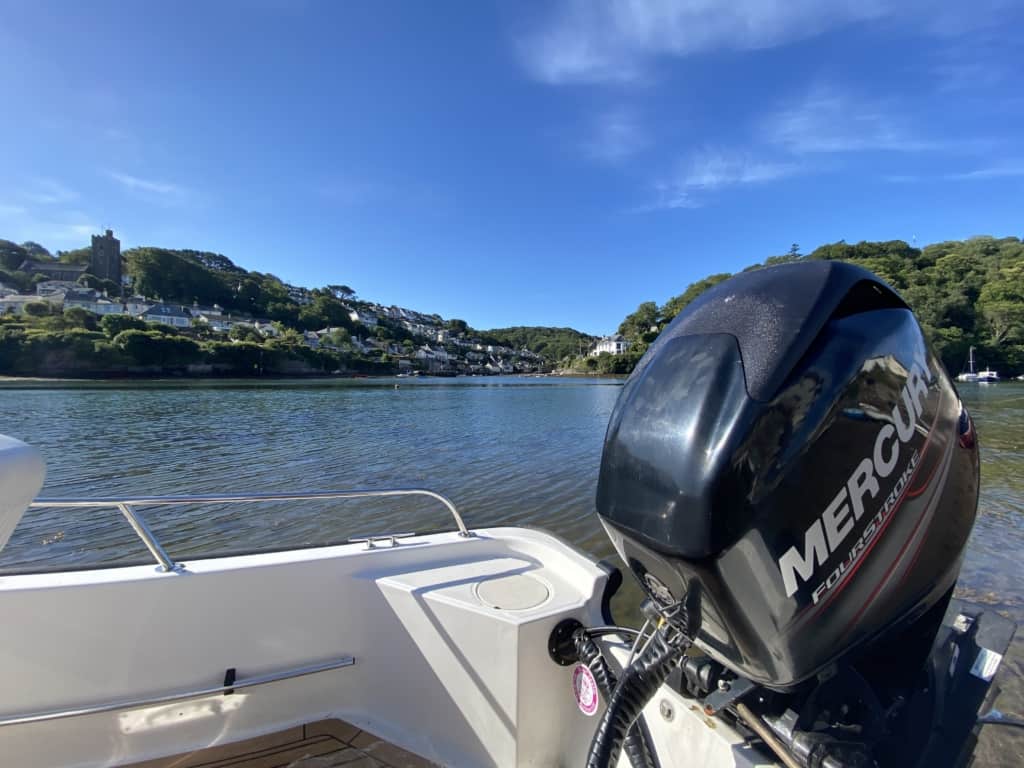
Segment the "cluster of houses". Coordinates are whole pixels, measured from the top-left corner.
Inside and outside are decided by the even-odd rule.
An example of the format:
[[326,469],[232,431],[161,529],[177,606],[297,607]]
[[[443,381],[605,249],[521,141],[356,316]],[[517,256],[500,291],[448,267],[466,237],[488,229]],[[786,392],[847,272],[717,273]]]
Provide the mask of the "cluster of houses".
[[352,338],[352,346],[364,354],[387,354],[396,358],[401,368],[419,367],[433,373],[495,374],[527,373],[541,370],[545,362],[541,356],[525,348],[517,350],[506,346],[487,344],[479,339],[451,333],[444,325],[441,316],[427,314],[396,306],[387,307],[377,304],[363,304],[350,310],[350,320],[371,331],[384,322],[401,327],[418,340],[416,344],[388,342],[371,337],[363,339]]
[[[421,370],[435,374],[467,374],[490,375],[537,372],[544,367],[544,358],[526,349],[516,350],[502,346],[484,344],[480,341],[453,337],[444,342],[421,338],[416,343],[391,341],[370,336],[365,338],[352,335],[348,343],[349,348],[366,356],[386,355],[394,359],[402,371]],[[328,329],[305,333],[307,346],[337,351],[345,351],[337,345],[338,329]],[[438,338],[448,333],[438,331]]]
[[0,284],[0,314],[9,313],[22,314],[28,304],[44,302],[55,308],[68,309],[78,307],[100,316],[114,314],[138,317],[146,321],[182,328],[192,327],[197,322],[205,324],[215,331],[226,332],[236,325],[252,327],[264,336],[277,334],[277,329],[270,322],[247,318],[232,317],[217,305],[205,306],[194,304],[190,307],[147,298],[143,296],[130,296],[126,298],[109,298],[106,294],[75,282],[59,280],[49,280],[36,283],[36,294],[19,294]]
[[[358,329],[355,333],[343,328],[327,328],[303,333],[303,343],[311,348],[342,352],[357,352],[368,357],[386,355],[394,359],[402,370],[416,369],[439,374],[503,374],[540,371],[545,359],[529,350],[486,344],[479,340],[451,334],[440,317],[394,306],[369,305],[350,306],[350,317]],[[215,332],[226,333],[237,327],[251,328],[265,338],[278,335],[281,327],[267,319],[233,316],[218,305],[204,306],[197,303],[188,306],[135,296],[119,299],[67,280],[46,280],[36,284],[36,294],[23,295],[0,283],[0,313],[23,313],[27,304],[42,302],[65,309],[79,307],[96,315],[123,314],[179,328],[204,326]],[[399,342],[377,338],[375,330],[383,322],[404,328],[416,341]]]

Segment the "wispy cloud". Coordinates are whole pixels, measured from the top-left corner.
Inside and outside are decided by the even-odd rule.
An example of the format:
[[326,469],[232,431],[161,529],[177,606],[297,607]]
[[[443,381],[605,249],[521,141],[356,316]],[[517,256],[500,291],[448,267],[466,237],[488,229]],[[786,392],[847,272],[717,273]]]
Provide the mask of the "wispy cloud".
[[44,178],[36,178],[29,182],[21,194],[24,199],[32,203],[43,205],[50,205],[68,202],[77,198],[77,193],[66,185],[52,179]]
[[107,171],[106,175],[129,190],[142,192],[164,197],[182,198],[186,192],[184,188],[178,185],[161,181],[143,178],[113,171]]
[[953,180],[983,180],[1001,178],[1024,177],[1024,163],[1016,163],[1014,164],[1001,165],[983,168],[967,172],[948,174],[944,177]]
[[702,201],[683,185],[675,181],[664,181],[653,184],[654,200],[633,208],[628,212],[637,213],[646,213],[656,211],[667,211],[699,208],[703,206]]
[[654,186],[655,200],[635,210],[642,211],[665,210],[702,207],[705,194],[731,188],[762,184],[794,175],[802,170],[796,163],[756,158],[748,153],[717,148],[704,148],[679,165],[676,174],[670,179],[657,182]]
[[765,140],[795,154],[832,153],[871,151],[919,152],[946,148],[948,144],[919,137],[910,132],[898,117],[900,111],[893,104],[859,99],[832,87],[817,86],[797,105],[782,110],[768,118],[763,129]]
[[903,184],[921,183],[926,182],[930,183],[954,181],[982,181],[998,179],[1020,178],[1024,177],[1024,161],[1011,161],[1006,163],[976,169],[968,171],[928,174],[891,174],[882,177],[885,182]]
[[712,190],[730,186],[760,183],[770,181],[791,175],[797,171],[797,166],[791,163],[766,161],[755,159],[744,153],[729,152],[717,149],[704,149],[691,158],[683,183],[690,188]]
[[648,145],[649,139],[648,135],[635,111],[624,108],[617,108],[603,113],[595,120],[591,130],[591,135],[583,144],[584,153],[598,162],[613,164],[620,162],[640,152]]
[[582,83],[625,83],[645,80],[651,60],[659,56],[684,56],[716,49],[755,49],[772,47],[803,39],[848,23],[881,17],[891,12],[891,4],[878,0],[838,0],[826,3],[815,0],[790,0],[784,3],[767,0],[738,0],[728,3],[709,0],[564,0],[528,35],[518,40],[518,51],[525,69],[536,79],[551,84]]
[[996,32],[1000,49],[1009,43],[1004,32],[1013,0],[975,0],[970,4],[940,4],[918,0],[742,0],[560,0],[538,20],[530,32],[517,40],[517,49],[524,68],[533,77],[548,84],[624,84],[649,79],[652,62],[659,58],[682,57],[717,50],[750,50],[771,48],[803,40],[850,24],[883,19],[917,34],[950,40]]

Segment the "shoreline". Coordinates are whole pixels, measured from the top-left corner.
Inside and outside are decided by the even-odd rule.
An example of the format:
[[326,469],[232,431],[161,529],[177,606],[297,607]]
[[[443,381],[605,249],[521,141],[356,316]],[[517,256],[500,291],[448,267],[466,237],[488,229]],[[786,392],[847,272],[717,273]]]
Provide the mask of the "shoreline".
[[140,386],[153,385],[232,385],[264,385],[304,383],[310,384],[357,381],[365,380],[369,382],[392,381],[402,384],[425,380],[477,380],[481,382],[511,378],[524,379],[568,379],[572,378],[612,380],[625,379],[624,375],[606,374],[532,374],[505,374],[481,376],[435,376],[427,374],[411,377],[401,377],[396,374],[314,374],[247,376],[136,376],[106,377],[57,377],[0,375],[0,388],[37,387],[72,385],[136,385]]

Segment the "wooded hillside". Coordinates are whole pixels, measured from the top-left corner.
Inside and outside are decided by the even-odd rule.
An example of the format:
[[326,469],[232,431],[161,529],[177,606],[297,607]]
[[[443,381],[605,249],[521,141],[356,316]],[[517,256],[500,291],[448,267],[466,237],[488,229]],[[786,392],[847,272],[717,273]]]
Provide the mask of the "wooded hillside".
[[[873,272],[897,289],[912,307],[951,375],[962,371],[970,346],[975,346],[979,365],[993,367],[1004,375],[1024,373],[1024,245],[1018,237],[979,236],[960,241],[948,241],[917,248],[901,241],[847,243],[843,241],[821,246],[804,256],[795,245],[788,254],[768,258],[765,262],[749,266],[744,271],[801,260],[829,259],[855,263]],[[649,344],[678,313],[705,290],[731,276],[723,272],[698,281],[660,306],[653,302],[644,302],[620,324],[618,331],[635,343],[620,367],[630,371]]]

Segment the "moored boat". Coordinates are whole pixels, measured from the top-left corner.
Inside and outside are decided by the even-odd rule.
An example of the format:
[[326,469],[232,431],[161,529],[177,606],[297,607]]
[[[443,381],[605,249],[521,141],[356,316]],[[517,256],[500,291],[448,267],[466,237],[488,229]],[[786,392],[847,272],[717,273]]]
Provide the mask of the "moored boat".
[[963,371],[956,377],[958,382],[978,382],[978,375],[975,370],[974,350],[975,350],[974,346],[969,347],[968,367],[967,371]]
[[975,362],[974,353],[975,347],[971,346],[969,350],[968,366],[968,370],[961,373],[957,376],[957,380],[961,382],[976,383],[992,383],[1000,381],[997,370],[986,369],[979,371],[975,371]]

